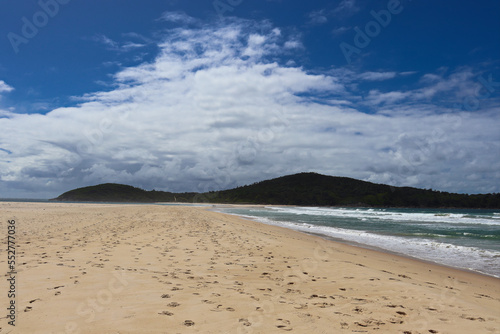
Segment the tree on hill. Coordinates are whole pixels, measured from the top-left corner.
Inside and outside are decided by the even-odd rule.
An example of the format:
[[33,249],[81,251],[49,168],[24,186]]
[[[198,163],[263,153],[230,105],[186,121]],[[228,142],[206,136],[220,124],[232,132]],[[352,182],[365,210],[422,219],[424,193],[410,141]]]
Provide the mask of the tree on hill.
[[110,183],[75,189],[65,193],[53,200],[62,201],[124,202],[195,202],[291,205],[318,206],[359,206],[382,207],[408,207],[431,208],[447,207],[466,208],[500,208],[500,194],[480,194],[476,195],[458,194],[406,187],[396,187],[368,182],[345,177],[336,177],[323,175],[315,173],[301,173],[285,176],[227,190],[203,193],[175,193],[159,191],[147,191],[130,186]]

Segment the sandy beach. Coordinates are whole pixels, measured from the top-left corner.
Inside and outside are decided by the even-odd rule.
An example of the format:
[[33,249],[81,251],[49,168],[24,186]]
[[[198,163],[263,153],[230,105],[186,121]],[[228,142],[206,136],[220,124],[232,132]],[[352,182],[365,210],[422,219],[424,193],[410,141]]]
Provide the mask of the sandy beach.
[[[297,333],[500,333],[500,279],[445,267],[326,240],[322,238],[214,212],[198,207],[143,205],[36,203],[2,202],[0,206],[1,234],[0,267],[5,278],[0,281],[0,299],[3,311],[0,322],[0,333],[280,333],[289,331]],[[15,298],[8,298],[10,287],[8,262],[8,232],[9,221],[15,221]],[[8,308],[13,299],[15,304],[15,327],[9,325]]]

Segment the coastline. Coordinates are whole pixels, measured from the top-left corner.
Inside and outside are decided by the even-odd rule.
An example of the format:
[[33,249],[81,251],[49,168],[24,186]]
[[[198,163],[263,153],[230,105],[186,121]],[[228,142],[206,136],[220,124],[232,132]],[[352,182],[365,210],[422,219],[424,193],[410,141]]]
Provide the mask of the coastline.
[[[302,233],[318,236],[327,240],[357,247],[395,255],[427,263],[484,275],[496,278],[500,278],[500,272],[497,270],[492,270],[486,266],[472,267],[465,266],[465,264],[472,264],[472,260],[464,262],[450,261],[449,259],[441,258],[435,256],[431,257],[420,254],[421,256],[416,255],[415,252],[409,252],[404,248],[400,249],[396,249],[386,246],[382,243],[378,244],[374,243],[366,243],[339,236],[316,228],[323,225],[312,222],[305,228],[292,217],[283,221],[270,218],[261,213],[255,215],[252,213],[233,211],[225,211],[225,209],[271,209],[284,208],[301,209],[309,207],[283,206],[275,206],[237,205],[230,205],[222,206],[218,205],[208,209],[223,213],[269,225],[281,227]],[[435,216],[441,216],[448,217],[450,213],[444,214],[435,214]],[[451,211],[452,214],[463,214],[463,212],[455,212]],[[370,211],[374,208],[361,208]],[[368,227],[367,232],[372,234]],[[343,207],[340,209],[353,209]],[[313,207],[316,208],[325,209],[321,207]],[[413,208],[403,208],[411,210]],[[439,210],[437,209],[428,209],[431,210]],[[449,246],[457,246],[452,244]],[[463,211],[459,208],[458,211]],[[329,207],[328,209],[335,209]],[[392,208],[393,210],[398,208]],[[483,271],[481,267],[484,267]]]
[[[217,208],[207,208],[207,210],[236,217],[240,219],[246,220],[266,225],[293,231],[299,233],[315,237],[317,237],[326,241],[340,244],[357,249],[362,249],[374,252],[377,254],[386,254],[397,258],[401,258],[403,261],[407,260],[416,262],[424,265],[428,265],[438,267],[442,267],[443,271],[449,270],[451,271],[462,272],[494,279],[498,279],[500,285],[500,277],[490,274],[466,268],[456,267],[412,256],[389,250],[379,247],[333,237],[324,234],[298,230],[292,228],[275,225],[266,224],[250,217],[246,217],[235,214],[216,211]],[[227,207],[243,207],[247,208],[249,207],[262,208],[268,205],[245,205],[231,204]]]
[[[282,227],[269,225],[193,206],[36,203],[4,203],[0,204],[2,224],[8,219],[17,219],[19,244],[18,325],[15,330],[34,333],[67,332],[73,326],[74,332],[91,333],[110,332],[131,333],[138,332],[165,333],[165,327],[180,333],[279,333],[285,331],[351,333],[355,331],[394,333],[427,333],[498,333],[500,318],[496,312],[500,307],[500,280],[494,277],[340,243]],[[2,251],[0,264],[5,272],[6,252]],[[0,289],[7,292],[7,281],[1,280]],[[0,327],[8,329],[7,319],[2,318]],[[5,295],[1,300],[4,306],[8,301]],[[1,238],[5,244],[5,232]]]

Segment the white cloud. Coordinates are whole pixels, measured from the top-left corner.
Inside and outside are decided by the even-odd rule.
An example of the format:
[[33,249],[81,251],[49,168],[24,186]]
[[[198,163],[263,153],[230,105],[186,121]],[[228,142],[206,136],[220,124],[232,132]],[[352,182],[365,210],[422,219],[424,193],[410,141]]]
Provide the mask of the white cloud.
[[11,111],[5,110],[0,109],[0,118],[7,118],[15,116],[16,114]]
[[[97,34],[90,39],[105,46],[107,50],[118,52],[128,52],[146,46],[146,44],[142,43],[138,43],[130,41],[118,42],[102,34]],[[125,36],[137,38],[133,33],[128,33],[130,34],[125,34]]]
[[[351,16],[360,10],[359,6],[357,4],[356,0],[341,0],[334,8],[326,9],[325,8],[309,12],[307,15],[309,19],[308,24],[315,25],[320,25],[328,23],[330,17],[334,17],[336,21],[345,19]],[[333,31],[333,34],[336,35],[340,34],[349,29],[342,27]]]
[[298,49],[303,48],[303,44],[299,41],[295,40],[293,40],[285,42],[284,47],[287,49]]
[[397,72],[366,72],[359,75],[359,78],[363,80],[372,81],[380,81],[394,78],[397,76]]
[[355,13],[360,9],[357,5],[355,0],[342,0],[339,4],[334,10],[334,13],[338,15],[342,15],[346,16],[347,15],[351,15]]
[[126,42],[121,46],[122,50],[126,51],[134,49],[141,48],[145,46],[145,44],[130,42]]
[[406,71],[404,72],[400,72],[399,75],[404,76],[409,76],[417,73],[417,71]]
[[[45,115],[0,113],[0,128],[16,130],[0,133],[0,196],[24,195],[53,196],[75,187],[106,182],[115,182],[172,191],[202,191],[222,189],[295,172],[310,171],[389,183],[455,191],[498,191],[498,177],[500,148],[497,115],[492,112],[471,113],[462,112],[449,116],[448,110],[425,99],[425,91],[447,92],[462,89],[457,81],[471,78],[462,71],[435,80],[427,86],[409,91],[386,91],[372,89],[364,99],[359,92],[347,87],[362,80],[366,82],[390,78],[394,72],[371,72],[357,73],[343,69],[333,70],[328,73],[312,73],[303,68],[280,64],[278,60],[290,39],[270,25],[240,21],[225,26],[190,29],[177,28],[168,32],[159,46],[160,52],[154,61],[123,69],[114,75],[115,89],[85,94],[79,106],[55,109]],[[363,105],[383,106],[372,115],[357,110]],[[482,179],[467,180],[467,175],[484,174]],[[394,103],[408,100],[413,103]]]
[[100,34],[95,36],[91,39],[102,44],[108,47],[109,48],[118,48],[119,44],[108,37],[104,35]]
[[381,104],[392,104],[398,102],[407,98],[411,93],[394,91],[386,93],[381,93],[380,91],[376,90],[371,90],[367,98],[370,104],[378,105]]
[[322,10],[313,11],[308,14],[309,18],[309,23],[314,24],[323,24],[328,22],[328,19],[325,13],[325,11],[324,9],[320,9]]
[[351,29],[351,27],[341,26],[343,27],[339,27],[332,30],[332,35],[335,37],[339,36],[343,34]]
[[0,80],[0,93],[9,92],[10,92],[14,90],[14,88],[5,83],[3,80]]
[[196,19],[188,15],[183,12],[172,12],[168,11],[161,14],[160,20],[168,22],[179,23],[191,24],[196,22]]

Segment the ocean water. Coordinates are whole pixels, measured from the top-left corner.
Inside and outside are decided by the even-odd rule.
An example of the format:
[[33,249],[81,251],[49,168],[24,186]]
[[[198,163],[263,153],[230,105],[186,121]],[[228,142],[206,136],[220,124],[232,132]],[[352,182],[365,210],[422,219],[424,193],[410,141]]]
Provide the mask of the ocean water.
[[389,209],[355,208],[297,207],[269,206],[261,208],[221,208],[216,211],[233,214],[259,221],[263,223],[285,227],[304,232],[316,234],[348,243],[392,252],[453,267],[471,270],[500,278],[500,210],[425,209]]

